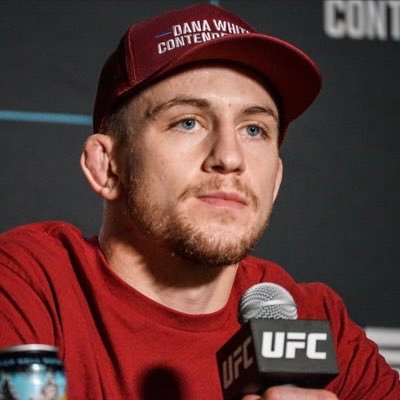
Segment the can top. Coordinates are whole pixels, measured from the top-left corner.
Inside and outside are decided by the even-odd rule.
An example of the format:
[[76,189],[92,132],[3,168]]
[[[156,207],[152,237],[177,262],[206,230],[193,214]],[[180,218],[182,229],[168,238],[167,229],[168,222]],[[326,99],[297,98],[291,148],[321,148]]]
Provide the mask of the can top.
[[45,344],[21,344],[0,349],[0,355],[5,354],[16,352],[30,351],[37,352],[57,352],[57,347],[51,345]]

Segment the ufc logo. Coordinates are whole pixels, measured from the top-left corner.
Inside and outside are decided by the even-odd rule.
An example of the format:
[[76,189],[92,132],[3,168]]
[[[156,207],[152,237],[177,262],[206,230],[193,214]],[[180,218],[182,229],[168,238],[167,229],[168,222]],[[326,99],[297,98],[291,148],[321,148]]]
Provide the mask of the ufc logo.
[[275,332],[264,331],[263,334],[261,352],[262,356],[266,358],[278,358],[295,359],[297,350],[305,350],[306,357],[310,359],[327,359],[327,352],[317,351],[318,342],[327,340],[327,333],[310,333],[308,334],[304,332],[283,332],[279,331]]
[[241,345],[237,347],[233,353],[223,362],[222,367],[222,375],[223,385],[224,389],[228,388],[233,382],[235,380],[239,377],[241,369],[245,370],[250,367],[253,363],[254,359],[250,355],[249,347],[252,342],[252,338],[248,337]]

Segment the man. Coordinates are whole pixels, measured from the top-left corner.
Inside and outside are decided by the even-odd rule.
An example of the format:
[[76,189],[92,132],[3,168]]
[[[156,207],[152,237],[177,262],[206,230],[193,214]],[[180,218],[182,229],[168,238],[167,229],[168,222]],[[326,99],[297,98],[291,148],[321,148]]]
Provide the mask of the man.
[[[321,81],[318,69],[305,53],[279,39],[256,33],[242,20],[218,7],[202,4],[171,12],[131,27],[105,65],[100,78],[94,113],[94,133],[85,143],[81,164],[90,185],[105,201],[103,225],[98,238],[84,239],[76,227],[60,222],[39,223],[18,228],[2,235],[0,259],[1,271],[1,347],[22,343],[45,343],[56,345],[66,367],[70,399],[222,399],[215,356],[216,352],[238,329],[237,306],[243,292],[258,282],[274,282],[286,288],[295,298],[300,319],[327,319],[331,324],[340,373],[324,390],[275,385],[262,394],[262,399],[396,399],[400,393],[398,376],[377,353],[377,348],[349,318],[339,297],[322,284],[297,284],[278,265],[247,256],[265,228],[281,182],[283,166],[278,153],[288,125],[309,106],[320,90]],[[246,400],[261,398],[259,393],[245,395]]]

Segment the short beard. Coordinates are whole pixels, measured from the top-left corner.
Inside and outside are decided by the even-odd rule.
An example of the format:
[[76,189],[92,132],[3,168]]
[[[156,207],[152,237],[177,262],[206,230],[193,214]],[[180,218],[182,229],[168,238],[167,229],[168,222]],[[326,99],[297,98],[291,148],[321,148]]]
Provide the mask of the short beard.
[[[192,264],[217,267],[227,266],[237,264],[251,252],[267,227],[270,212],[263,216],[264,221],[249,231],[243,233],[242,237],[233,240],[222,233],[218,234],[218,226],[219,222],[215,222],[216,228],[211,234],[203,231],[187,217],[176,213],[169,216],[156,200],[143,190],[144,186],[140,179],[140,166],[135,165],[132,174],[129,178],[129,188],[126,192],[127,219],[130,223],[130,229],[138,229],[146,236],[160,243],[160,247],[166,247],[172,255],[180,258]],[[221,179],[215,179],[210,182],[200,184],[185,191],[178,201],[182,201],[205,188],[218,190],[221,186]],[[239,180],[234,180],[234,187],[239,191],[245,194],[250,206],[255,209],[259,209],[259,200],[249,189],[245,188]],[[229,220],[229,216],[225,217]]]
[[196,264],[217,267],[227,266],[237,264],[251,252],[258,241],[261,235],[253,232],[246,237],[238,239],[233,243],[229,243],[218,238],[211,237],[200,231],[190,223],[184,223],[183,221],[175,220],[177,226],[169,225],[166,241],[168,247],[182,258]]

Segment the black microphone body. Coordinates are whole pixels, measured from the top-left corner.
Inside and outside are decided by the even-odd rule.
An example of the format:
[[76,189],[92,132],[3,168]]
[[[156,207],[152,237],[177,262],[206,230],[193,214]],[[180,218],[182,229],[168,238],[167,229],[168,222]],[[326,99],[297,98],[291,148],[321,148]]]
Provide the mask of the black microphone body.
[[[279,313],[276,312],[276,304],[281,301],[274,292],[273,298],[263,302],[262,318],[256,317],[248,320],[239,330],[217,353],[217,360],[222,391],[224,400],[235,400],[240,399],[246,394],[260,394],[270,386],[286,384],[312,388],[324,388],[338,373],[337,362],[329,322],[324,320],[313,320],[279,319]],[[272,303],[274,309],[272,314],[276,319],[264,317],[270,313],[267,309]],[[296,307],[292,297],[281,286],[275,285],[274,291],[276,286],[286,292],[290,299],[290,306]],[[297,309],[294,314],[288,318],[297,318]],[[266,283],[261,285],[274,285]],[[287,316],[284,311],[282,315]]]

